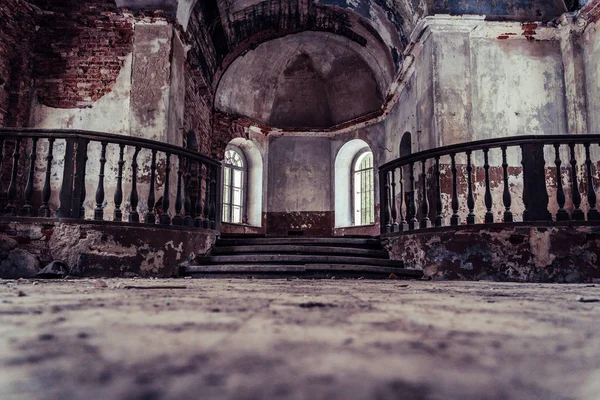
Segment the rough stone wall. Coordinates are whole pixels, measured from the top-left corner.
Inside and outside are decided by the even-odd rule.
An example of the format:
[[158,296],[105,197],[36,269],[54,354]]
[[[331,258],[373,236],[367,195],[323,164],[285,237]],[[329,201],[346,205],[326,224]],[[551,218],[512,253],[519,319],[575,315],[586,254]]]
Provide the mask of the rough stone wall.
[[47,12],[41,20],[36,42],[36,68],[35,73],[37,96],[41,104],[57,108],[81,108],[89,106],[106,94],[110,92],[125,62],[127,55],[131,53],[133,41],[133,26],[131,17],[124,15],[117,10],[114,1],[100,0],[77,1],[73,0],[60,0],[42,5]]
[[436,280],[454,279],[529,282],[553,282],[564,283],[589,282],[600,277],[600,270],[598,262],[600,255],[600,230],[597,224],[588,226],[570,226],[566,224],[539,224],[530,226],[466,227],[459,229],[437,229],[433,232],[393,235],[386,240],[392,259],[403,259],[407,268],[422,269],[426,275]]
[[33,42],[38,15],[36,9],[23,0],[3,0],[0,5],[0,126],[23,126],[27,124],[31,91],[31,83],[33,64],[32,54]]
[[105,277],[169,277],[176,276],[178,265],[199,255],[205,255],[215,242],[215,233],[211,231],[181,228],[171,228],[104,223],[105,224],[91,223],[83,224],[52,221],[18,220],[5,220],[0,223],[0,275],[11,270],[23,270],[35,273],[53,260],[60,260],[67,264],[72,276]]

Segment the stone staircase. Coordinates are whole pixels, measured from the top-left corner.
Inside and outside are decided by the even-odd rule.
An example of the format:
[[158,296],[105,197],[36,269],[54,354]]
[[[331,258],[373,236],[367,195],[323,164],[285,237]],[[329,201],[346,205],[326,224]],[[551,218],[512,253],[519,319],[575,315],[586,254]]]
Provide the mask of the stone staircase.
[[204,277],[235,277],[246,276],[272,278],[294,276],[316,278],[347,277],[386,278],[393,274],[400,278],[419,278],[423,275],[421,271],[404,269],[402,261],[390,260],[388,254],[382,247],[379,239],[371,238],[358,238],[334,237],[326,238],[289,236],[285,237],[225,237],[218,240],[209,254],[196,260],[195,265],[182,266],[179,272],[180,276]]

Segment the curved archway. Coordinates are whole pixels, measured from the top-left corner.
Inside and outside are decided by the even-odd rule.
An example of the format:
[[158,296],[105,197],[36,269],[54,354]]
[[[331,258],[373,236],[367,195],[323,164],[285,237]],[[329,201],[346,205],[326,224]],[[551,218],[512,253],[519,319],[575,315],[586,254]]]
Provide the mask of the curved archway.
[[245,216],[249,225],[261,227],[262,225],[263,191],[263,159],[259,150],[251,140],[247,140],[243,138],[235,138],[229,142],[228,146],[232,146],[242,153],[247,165],[246,193],[245,194]]
[[356,157],[364,151],[371,151],[368,143],[360,139],[355,139],[346,143],[341,147],[336,156],[334,169],[335,189],[335,228],[353,226],[352,191],[352,173]]
[[327,128],[375,112],[381,108],[393,75],[393,64],[377,56],[382,53],[360,45],[343,36],[324,32],[306,31],[268,41],[234,60],[224,73],[216,89],[215,108],[224,113],[249,117],[267,125],[283,128]]

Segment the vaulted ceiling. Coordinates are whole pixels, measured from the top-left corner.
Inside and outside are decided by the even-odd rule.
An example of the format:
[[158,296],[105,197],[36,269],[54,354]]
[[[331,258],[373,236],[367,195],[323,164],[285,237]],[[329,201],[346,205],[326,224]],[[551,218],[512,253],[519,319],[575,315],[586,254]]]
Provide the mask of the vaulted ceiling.
[[[425,16],[439,14],[469,14],[484,15],[491,20],[549,21],[578,6],[578,0],[116,0],[118,6],[131,8],[160,7],[174,13],[193,39],[191,56],[198,69],[202,71],[215,98],[215,107],[224,112],[254,118],[266,124],[282,127],[326,127],[367,114],[379,108],[402,62],[403,52],[418,21]],[[354,99],[353,104],[343,99]]]

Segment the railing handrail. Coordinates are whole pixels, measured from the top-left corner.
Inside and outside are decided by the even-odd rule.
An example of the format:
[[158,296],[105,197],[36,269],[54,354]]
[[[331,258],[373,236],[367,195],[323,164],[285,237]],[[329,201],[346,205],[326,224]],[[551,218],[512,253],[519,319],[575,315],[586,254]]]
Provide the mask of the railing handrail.
[[26,128],[8,128],[0,127],[0,137],[43,138],[49,138],[62,139],[77,138],[90,140],[100,142],[106,141],[115,144],[122,144],[134,147],[143,147],[149,149],[182,156],[192,158],[217,167],[221,166],[221,162],[215,159],[209,157],[201,153],[178,146],[149,139],[104,132],[91,131],[71,129],[48,129]]
[[569,144],[573,143],[578,144],[589,142],[593,142],[600,143],[600,134],[554,134],[552,135],[527,135],[499,138],[481,140],[444,146],[422,151],[398,158],[388,162],[379,167],[380,172],[389,170],[413,163],[438,157],[447,156],[453,153],[457,154],[469,151],[474,151],[481,150],[485,148],[498,148],[504,146],[511,147],[534,143],[538,143],[542,142],[549,145],[556,144]]

